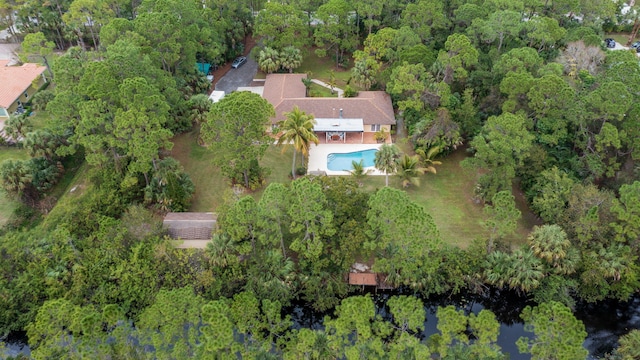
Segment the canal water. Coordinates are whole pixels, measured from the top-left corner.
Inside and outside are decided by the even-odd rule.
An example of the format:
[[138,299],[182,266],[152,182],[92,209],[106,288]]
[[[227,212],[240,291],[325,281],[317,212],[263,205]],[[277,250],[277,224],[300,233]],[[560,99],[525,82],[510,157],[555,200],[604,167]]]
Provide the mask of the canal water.
[[[532,337],[533,333],[524,330],[524,325],[519,315],[526,305],[536,306],[534,303],[512,292],[499,291],[494,289],[483,296],[472,294],[461,294],[449,297],[438,296],[422,299],[425,305],[426,317],[424,328],[421,338],[425,339],[438,332],[436,327],[437,323],[436,312],[439,306],[453,305],[467,313],[478,313],[483,309],[491,310],[501,324],[498,342],[504,353],[509,353],[511,360],[526,360],[531,359],[530,355],[519,353],[515,342],[522,336]],[[587,335],[584,345],[589,352],[589,359],[597,359],[612,351],[617,345],[618,338],[634,329],[640,329],[640,296],[635,296],[627,302],[609,301],[592,304],[577,304],[574,315],[584,323]],[[323,319],[326,314],[316,312],[308,305],[300,303],[293,306],[289,312],[296,328],[305,327],[315,329],[323,329]],[[386,309],[386,302],[392,295],[410,295],[397,291],[372,294],[378,314],[385,318],[391,318]]]
[[[423,300],[427,314],[421,339],[425,339],[434,334],[438,333],[436,311],[439,306],[453,305],[467,313],[477,313],[483,309],[490,309],[501,324],[498,342],[504,352],[509,354],[511,360],[521,360],[530,359],[529,355],[519,353],[515,343],[521,336],[532,337],[532,333],[524,331],[524,326],[519,315],[525,306],[535,304],[512,292],[499,291],[494,289],[482,296],[474,294],[461,294],[449,297],[443,296],[435,296]],[[597,359],[616,348],[619,337],[634,329],[640,329],[640,294],[626,302],[608,301],[591,304],[577,304],[574,315],[584,323],[588,335],[583,345],[589,350],[590,359]],[[323,319],[328,313],[315,312],[307,303],[299,302],[284,310],[292,317],[295,328],[323,329]],[[29,356],[30,352],[25,333],[14,333],[4,340],[8,345],[10,357],[21,353]],[[396,290],[372,294],[377,311],[383,318],[389,319],[390,315],[387,310],[386,302],[392,295],[410,295]]]

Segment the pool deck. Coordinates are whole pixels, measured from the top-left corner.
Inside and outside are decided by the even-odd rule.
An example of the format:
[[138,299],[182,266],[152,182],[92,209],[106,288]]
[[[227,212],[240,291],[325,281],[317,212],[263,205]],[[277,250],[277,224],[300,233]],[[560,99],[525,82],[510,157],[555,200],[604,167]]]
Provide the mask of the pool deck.
[[[333,171],[327,169],[327,156],[331,153],[348,153],[358,151],[374,149],[378,149],[382,144],[335,144],[326,144],[312,145],[309,151],[308,167],[308,171],[324,171],[328,175],[350,175],[349,171]],[[365,169],[371,169],[372,171],[369,175],[383,175],[385,174],[374,167],[369,167]]]

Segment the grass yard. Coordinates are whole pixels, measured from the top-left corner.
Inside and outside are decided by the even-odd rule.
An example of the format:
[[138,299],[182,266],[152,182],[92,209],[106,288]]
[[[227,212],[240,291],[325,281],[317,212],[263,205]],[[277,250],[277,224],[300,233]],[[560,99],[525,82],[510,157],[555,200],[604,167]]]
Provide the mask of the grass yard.
[[624,46],[627,44],[629,38],[629,34],[623,33],[610,33],[605,35],[605,38],[611,38],[613,39],[620,44]]
[[[448,243],[464,248],[468,247],[474,239],[487,237],[488,233],[483,227],[486,217],[483,211],[483,205],[474,200],[475,177],[467,173],[460,167],[460,163],[467,155],[463,148],[441,160],[444,164],[437,166],[438,174],[426,174],[421,178],[421,187],[412,187],[405,189],[412,200],[424,207],[433,218],[441,233],[443,239]],[[190,211],[215,211],[231,193],[231,188],[226,178],[211,164],[214,154],[205,148],[197,145],[195,131],[175,137],[172,156],[179,160],[185,170],[191,176],[196,188]],[[273,182],[290,183],[292,146],[282,153],[281,148],[272,145],[267,151],[260,165],[271,170],[267,178],[267,184]],[[523,215],[519,222],[516,234],[505,239],[506,243],[512,246],[523,244],[533,225],[538,224],[536,217],[527,209],[526,202],[517,189],[514,189],[517,204]],[[383,187],[385,183],[385,176],[369,176],[363,180],[363,190],[372,192]],[[394,176],[390,176],[389,181],[391,187],[401,188],[400,180]],[[258,201],[264,190],[263,187],[252,194]],[[403,151],[410,151],[410,145],[401,142],[400,146]]]
[[[216,154],[197,144],[195,131],[176,136],[173,140],[174,144],[171,154],[180,162],[195,184],[195,192],[190,210],[197,212],[214,211],[224,202],[225,196],[229,196],[231,189],[229,182],[221,173],[219,169],[212,165],[212,160]],[[267,151],[260,165],[271,170],[266,183],[277,182],[285,183],[290,181],[288,176],[291,171],[291,164],[292,148],[290,147],[285,153],[281,153],[281,149],[272,145]],[[251,194],[259,199],[265,187]]]
[[[483,211],[483,205],[475,202],[474,197],[475,179],[458,165],[467,156],[464,149],[460,149],[443,159],[439,159],[444,163],[436,166],[438,173],[434,174],[428,173],[422,176],[420,187],[410,187],[405,190],[413,201],[423,206],[433,218],[441,234],[443,240],[450,244],[465,248],[469,246],[475,238],[487,238],[488,234],[483,225],[486,217]],[[526,237],[534,224],[535,218],[528,209],[525,203],[517,200],[517,205],[524,215],[519,222],[516,234],[505,239],[506,243],[516,246],[525,242]],[[368,176],[364,181],[364,188],[369,191],[374,191],[384,186],[385,182],[384,176]],[[389,185],[398,189],[402,188],[400,180],[394,176],[389,176]]]
[[41,129],[45,128],[50,119],[48,112],[44,111],[34,111],[32,116],[29,117],[29,120],[33,129]]
[[338,97],[338,93],[336,92],[334,88],[334,93],[332,94],[330,89],[324,87],[314,83],[310,86],[309,92],[309,96],[312,97]]
[[[311,73],[311,77],[329,83],[331,72],[333,70],[336,82],[336,86],[339,88],[344,89],[351,77],[351,73],[350,68],[346,69],[342,68],[336,68],[335,63],[330,56],[323,58],[318,57],[314,52],[315,48],[306,49],[302,65],[294,72],[301,73]],[[351,87],[358,91],[363,90],[356,85],[357,84],[350,83]]]
[[[5,225],[4,224],[8,221],[17,205],[16,202],[8,198],[6,193],[0,188],[0,227]],[[0,164],[6,160],[25,160],[29,158],[28,153],[24,150],[16,147],[12,147],[0,146]]]

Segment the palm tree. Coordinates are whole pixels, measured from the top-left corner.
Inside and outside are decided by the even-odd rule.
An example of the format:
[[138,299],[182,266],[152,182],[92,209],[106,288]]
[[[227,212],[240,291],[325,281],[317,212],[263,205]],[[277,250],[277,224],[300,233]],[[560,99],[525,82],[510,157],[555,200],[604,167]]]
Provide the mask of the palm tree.
[[376,76],[380,68],[379,64],[375,61],[367,58],[357,59],[354,64],[352,71],[353,80],[359,85],[368,91],[376,81],[375,75]]
[[430,172],[434,174],[438,173],[433,165],[441,165],[443,162],[432,160],[436,155],[440,153],[441,149],[440,147],[435,146],[426,151],[421,148],[416,149],[415,153],[419,156],[420,160],[424,166],[425,172]]
[[554,224],[552,225],[544,225],[539,227],[535,227],[528,239],[530,244],[531,249],[536,256],[544,260],[552,266],[557,267],[565,258],[571,245],[566,233],[560,226]]
[[358,161],[357,163],[354,159],[352,162],[352,170],[349,171],[352,176],[356,179],[360,186],[362,186],[362,184],[361,180],[373,171],[370,169],[365,169],[364,165],[363,160]]
[[26,134],[24,139],[23,146],[27,149],[30,156],[33,157],[43,157],[50,161],[55,157],[55,152],[59,144],[55,136],[47,130],[40,129]]
[[383,144],[376,153],[374,163],[376,168],[386,174],[385,182],[385,186],[388,186],[388,175],[395,172],[397,168],[397,160],[399,156],[400,152],[398,148],[395,144]]
[[32,175],[29,170],[26,161],[16,160],[6,160],[0,164],[0,184],[7,193],[13,196],[20,197],[23,192],[29,185],[32,179]]
[[311,78],[310,77],[309,73],[307,78],[302,78],[301,80],[305,87],[306,91],[305,96],[309,96],[309,91],[312,84],[313,83]]
[[487,256],[487,262],[484,276],[487,282],[500,288],[507,287],[521,294],[529,292],[538,287],[545,275],[544,271],[544,267],[540,259],[535,256],[529,249],[518,249],[511,254],[498,251],[493,252]]
[[280,67],[280,55],[277,50],[267,47],[259,52],[258,63],[261,70],[269,74],[277,71]]
[[282,151],[284,152],[289,144],[292,143],[294,147],[292,166],[292,177],[295,178],[295,168],[296,152],[301,151],[303,158],[308,155],[309,149],[312,142],[317,145],[319,141],[317,136],[313,130],[313,128],[316,123],[313,115],[309,115],[302,111],[296,106],[294,106],[293,111],[285,113],[286,119],[280,122],[279,126],[282,133],[277,141],[278,145],[285,145]]
[[24,113],[17,115],[11,115],[5,123],[4,130],[7,135],[11,138],[16,141],[23,139],[26,135],[32,128],[30,120],[27,116],[28,115]]
[[197,94],[190,97],[188,102],[188,106],[190,107],[189,117],[192,122],[198,129],[198,136],[197,140],[198,144],[203,145],[204,141],[201,134],[199,130],[200,125],[206,121],[207,116],[208,112],[213,104],[209,98],[206,94]]
[[301,65],[302,61],[302,55],[300,50],[292,46],[289,46],[284,48],[280,54],[281,64],[283,68],[288,70],[290,74],[294,72],[292,71],[297,68]]
[[402,180],[402,184],[405,188],[412,184],[419,187],[420,183],[419,176],[425,173],[426,169],[419,166],[420,161],[418,156],[411,156],[404,154],[398,161],[398,165],[397,174],[400,178]]
[[334,87],[336,87],[336,79],[335,74],[333,70],[330,71],[329,84],[332,95],[334,92]]

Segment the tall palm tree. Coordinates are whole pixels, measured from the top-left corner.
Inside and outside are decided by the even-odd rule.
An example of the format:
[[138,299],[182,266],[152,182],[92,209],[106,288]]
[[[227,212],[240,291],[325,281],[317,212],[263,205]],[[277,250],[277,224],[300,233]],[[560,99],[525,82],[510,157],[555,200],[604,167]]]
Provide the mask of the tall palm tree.
[[281,64],[283,68],[288,70],[290,74],[293,73],[293,70],[299,67],[302,63],[303,58],[300,50],[292,46],[289,46],[284,48],[280,54]]
[[398,161],[397,175],[399,176],[402,182],[403,187],[407,187],[412,184],[416,186],[420,186],[420,181],[419,176],[424,174],[427,169],[419,166],[420,161],[417,155],[415,156],[411,156],[404,154]]
[[395,144],[383,144],[375,154],[374,164],[377,169],[385,173],[385,186],[388,186],[388,175],[391,173],[395,173],[397,168],[397,159],[399,158],[400,152],[398,148]]
[[269,74],[273,73],[279,69],[281,64],[280,61],[280,55],[277,50],[272,48],[266,47],[259,52],[258,61],[259,66],[261,70]]
[[312,84],[314,84],[313,83],[309,73],[307,76],[309,77],[305,78],[302,78],[301,80],[305,87],[306,91],[305,96],[309,96],[309,91]]
[[294,147],[292,166],[292,177],[295,178],[295,168],[296,152],[300,151],[304,159],[308,154],[311,143],[318,144],[319,140],[313,129],[316,122],[313,115],[309,115],[302,111],[295,105],[293,110],[284,114],[286,119],[279,123],[279,127],[282,132],[277,141],[277,145],[284,145],[283,153],[291,142]]

